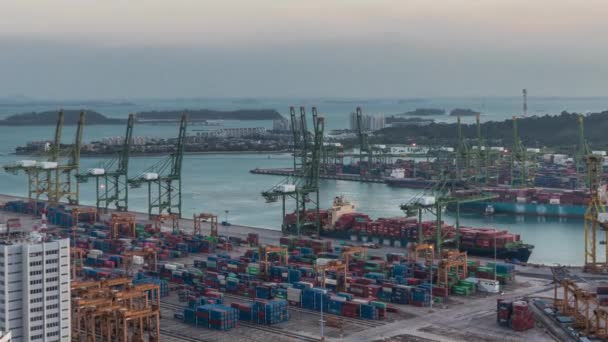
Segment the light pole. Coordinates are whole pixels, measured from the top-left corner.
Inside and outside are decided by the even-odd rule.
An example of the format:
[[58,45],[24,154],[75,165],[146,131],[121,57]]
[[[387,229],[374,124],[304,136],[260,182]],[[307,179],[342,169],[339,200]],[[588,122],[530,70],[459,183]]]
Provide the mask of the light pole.
[[431,254],[430,273],[430,310],[432,310],[433,304],[433,297],[432,293],[433,289],[433,269],[432,271],[434,260],[434,248],[435,247],[431,246]]
[[497,255],[496,238],[496,234],[497,232],[495,227],[494,230],[494,267],[494,279],[496,282],[497,278],[497,273],[496,275],[497,266],[496,261],[497,263]]

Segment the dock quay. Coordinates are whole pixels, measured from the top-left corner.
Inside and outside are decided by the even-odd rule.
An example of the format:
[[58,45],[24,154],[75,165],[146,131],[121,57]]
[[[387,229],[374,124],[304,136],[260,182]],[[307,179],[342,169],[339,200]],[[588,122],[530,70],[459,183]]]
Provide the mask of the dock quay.
[[[319,177],[322,179],[328,179],[350,181],[362,182],[367,183],[385,183],[385,179],[381,177],[369,177],[351,174],[327,174],[321,173]],[[293,169],[265,169],[257,168],[250,170],[250,173],[257,174],[269,175],[288,176],[293,176],[294,174]]]

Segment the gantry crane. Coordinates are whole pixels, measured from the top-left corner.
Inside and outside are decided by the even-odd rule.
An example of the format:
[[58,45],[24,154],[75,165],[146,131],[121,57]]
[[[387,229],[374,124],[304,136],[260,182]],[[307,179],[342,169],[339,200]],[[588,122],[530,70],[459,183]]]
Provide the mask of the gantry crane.
[[206,213],[202,213],[198,214],[193,214],[193,235],[200,235],[202,232],[202,226],[203,222],[208,222],[210,226],[210,236],[214,237],[218,237],[218,219],[217,215]]
[[467,278],[468,276],[467,252],[449,251],[445,257],[441,259],[438,263],[437,280],[437,284],[442,284],[446,287],[450,288],[449,277],[449,273],[455,274],[459,280]]
[[134,257],[141,257],[147,266],[149,271],[156,272],[157,270],[158,259],[157,252],[152,248],[145,248],[141,250],[127,250],[122,253],[123,261],[124,268],[127,275],[131,275],[135,264]]
[[[283,233],[295,232],[299,235],[312,223],[318,236],[321,230],[319,207],[319,184],[320,168],[321,148],[323,143],[324,123],[324,117],[318,117],[313,121],[314,131],[313,135],[306,130],[306,123],[305,111],[302,107],[301,112],[302,139],[301,166],[294,174],[287,177],[267,191],[261,193],[267,202],[276,202],[280,197],[282,200],[282,216],[283,220],[282,229]],[[286,213],[286,198],[293,198],[295,201],[295,206],[296,220],[295,227],[289,227],[285,221]],[[307,204],[311,202],[314,206],[316,217],[315,222],[307,222],[306,215]],[[314,141],[310,147],[309,136]]]
[[574,154],[574,158],[577,174],[578,180],[583,184],[579,184],[579,186],[583,185],[589,186],[590,181],[587,174],[586,169],[586,157],[592,153],[591,149],[585,137],[584,124],[584,118],[581,114],[578,117],[578,145],[576,150]]
[[[605,272],[608,268],[608,248],[606,248],[606,243],[608,237],[606,232],[608,228],[608,219],[605,206],[601,201],[599,193],[600,181],[602,170],[603,156],[590,154],[586,157],[590,197],[586,212],[584,216],[585,263],[584,269],[589,272]],[[603,257],[603,261],[598,260],[597,247],[599,242],[604,250]],[[600,230],[604,232],[604,240],[599,241],[599,234]]]
[[510,182],[512,186],[525,186],[528,184],[528,180],[527,157],[526,150],[519,136],[517,122],[517,116],[512,117],[513,140],[511,149],[509,163],[510,161]]
[[[148,187],[148,213],[151,218],[154,213],[160,215],[165,213],[172,214],[177,214],[181,219],[182,209],[182,164],[185,144],[187,125],[187,118],[184,113],[181,118],[178,137],[175,151],[167,158],[152,166],[135,178],[128,180],[128,184],[133,188],[141,187],[142,184],[147,183]],[[153,186],[156,193],[153,196]]]
[[179,222],[180,218],[177,214],[163,214],[159,215],[155,215],[154,220],[154,229],[155,233],[160,233],[162,230],[162,225],[168,222],[171,224],[171,230],[174,234],[175,233],[179,232],[179,228],[180,228]]
[[268,272],[272,263],[269,259],[269,255],[273,254],[277,254],[279,256],[281,264],[288,267],[288,262],[289,256],[287,247],[274,246],[270,245],[266,245],[264,246],[260,246],[258,250],[259,256],[259,261],[261,268],[260,270],[263,277],[267,278],[269,274]]
[[131,279],[121,278],[117,280],[97,282],[73,282],[71,307],[72,311],[72,322],[71,326],[73,339],[80,341],[122,342],[133,341],[160,341],[160,285],[152,284],[131,285]]
[[128,237],[133,239],[137,238],[136,233],[136,219],[134,214],[128,213],[112,213],[110,223],[110,238],[114,240],[119,238],[121,236]]
[[458,249],[460,238],[459,234],[460,222],[460,204],[472,202],[485,201],[495,199],[498,195],[490,193],[486,193],[479,189],[471,188],[460,193],[453,189],[454,182],[449,182],[444,180],[420,194],[412,198],[406,203],[400,206],[401,210],[405,213],[407,217],[418,217],[418,243],[423,243],[428,237],[423,237],[422,224],[422,215],[423,211],[429,212],[436,217],[436,222],[435,235],[434,239],[436,252],[440,253],[445,237],[442,230],[443,221],[442,220],[443,210],[447,208],[456,210],[456,235],[455,239]]
[[301,134],[300,136],[301,130],[301,125],[297,118],[295,108],[294,106],[290,106],[290,121],[293,140],[293,165],[294,173],[298,171],[301,167]]
[[[41,198],[41,196],[46,195],[48,200],[49,191],[52,187],[52,182],[54,179],[52,173],[52,163],[56,163],[59,159],[59,155],[61,150],[61,140],[64,122],[64,112],[60,110],[58,113],[53,142],[49,146],[48,150],[44,151],[46,156],[45,161],[41,162],[22,160],[15,164],[3,166],[5,171],[13,174],[17,174],[22,170],[28,178],[28,200],[38,202]],[[36,211],[37,206],[34,206]]]
[[120,150],[118,156],[103,164],[101,167],[90,169],[85,173],[77,175],[77,180],[82,183],[86,182],[91,178],[95,178],[96,194],[96,207],[99,211],[102,207],[106,213],[108,209],[112,204],[117,211],[128,211],[128,188],[127,184],[128,176],[128,169],[130,150],[132,143],[132,136],[134,124],[134,115],[129,113],[125,136]]
[[[336,272],[336,287],[337,291],[345,291],[346,287],[348,272],[348,264],[339,260],[331,260],[324,264],[315,264],[314,269],[315,273],[320,280],[320,284],[323,289],[326,285],[326,272]],[[342,281],[340,281],[340,276],[344,277]]]
[[470,150],[468,145],[462,133],[461,118],[459,115],[457,118],[457,144],[455,150],[456,177],[457,180],[462,180],[467,177],[470,170]]

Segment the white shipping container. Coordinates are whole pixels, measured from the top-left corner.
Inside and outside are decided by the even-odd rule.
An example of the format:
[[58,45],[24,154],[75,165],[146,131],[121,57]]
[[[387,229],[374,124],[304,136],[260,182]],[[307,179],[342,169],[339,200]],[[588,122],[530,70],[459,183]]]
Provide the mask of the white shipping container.
[[88,258],[97,259],[98,255],[89,253],[88,255],[87,253],[87,256]]
[[560,199],[558,198],[550,198],[549,203],[552,204],[560,204]]
[[133,264],[138,265],[143,265],[144,261],[144,258],[141,256],[136,256],[138,255],[134,256],[133,257]]
[[525,203],[527,202],[527,198],[525,197],[517,197],[516,199],[517,203]]
[[541,151],[541,149],[539,148],[527,148],[526,150],[527,152],[536,153],[540,153]]
[[491,293],[495,294],[500,292],[500,285],[499,281],[482,279],[479,279],[478,284],[477,282],[477,287],[480,292],[484,292]]
[[352,302],[357,302],[361,304],[364,304],[369,305],[370,301],[368,300],[357,298],[353,298]]
[[435,203],[435,197],[433,196],[421,196],[417,201],[419,204],[424,205],[434,205]]
[[159,178],[159,177],[158,173],[147,172],[142,174],[142,178],[145,180],[155,180]]
[[301,300],[301,295],[302,291],[300,289],[292,288],[288,288],[287,291],[287,297],[288,301],[296,302],[300,302]]
[[282,192],[287,193],[291,192],[295,192],[296,188],[295,184],[283,184],[279,187],[279,191]]
[[316,265],[320,265],[321,266],[325,265],[331,261],[332,261],[332,259],[324,258],[317,258],[316,261]]
[[335,279],[326,279],[325,281],[326,285],[335,285],[333,286],[337,285],[337,280]]
[[603,156],[606,156],[607,155],[606,151],[592,151],[592,154]]
[[505,150],[504,147],[500,147],[494,146],[489,148],[491,149],[489,150],[503,152]]
[[40,168],[45,169],[53,169],[57,168],[58,164],[57,162],[51,162],[46,161],[42,162],[38,162],[37,164]]
[[165,269],[175,271],[173,270],[177,270],[177,267],[175,265],[171,264],[165,264]]
[[598,221],[603,223],[608,222],[608,213],[598,213]]
[[36,166],[37,162],[34,160],[21,160],[17,162],[17,165],[23,167],[32,167]]
[[104,175],[105,173],[105,169],[101,168],[92,168],[87,170],[90,175]]
[[95,249],[93,249],[89,250],[89,252],[90,254],[101,255],[103,254],[103,251]]

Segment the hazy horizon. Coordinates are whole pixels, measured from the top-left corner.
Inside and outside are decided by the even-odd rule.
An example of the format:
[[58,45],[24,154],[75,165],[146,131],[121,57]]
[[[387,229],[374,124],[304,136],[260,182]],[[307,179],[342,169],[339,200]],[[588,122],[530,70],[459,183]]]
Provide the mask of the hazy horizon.
[[578,1],[551,1],[445,0],[441,2],[373,0],[319,0],[297,1],[275,0],[233,0],[221,2],[198,0],[127,2],[106,2],[66,0],[26,2],[7,0],[0,13],[0,76],[0,98],[17,95],[46,99],[224,98],[363,98],[518,97],[523,87],[529,89],[530,97],[602,97],[608,87],[608,37],[601,34],[607,26],[608,3],[600,0]]

